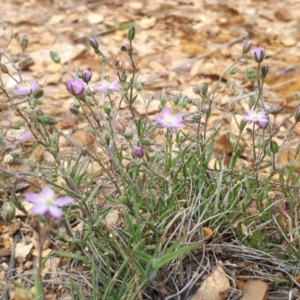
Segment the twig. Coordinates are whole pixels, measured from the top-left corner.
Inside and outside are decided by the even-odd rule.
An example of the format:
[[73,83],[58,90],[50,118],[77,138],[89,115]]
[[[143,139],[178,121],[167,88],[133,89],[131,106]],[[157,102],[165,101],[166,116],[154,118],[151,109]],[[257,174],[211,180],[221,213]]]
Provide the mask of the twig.
[[[13,238],[14,242],[14,249],[11,255],[10,261],[7,273],[7,277],[8,281],[12,277],[14,276],[15,264],[16,260],[15,259],[15,253],[16,245],[19,241],[20,237],[20,232],[17,232],[14,236]],[[3,293],[2,299],[4,300],[8,300],[9,292],[10,285],[7,285]]]

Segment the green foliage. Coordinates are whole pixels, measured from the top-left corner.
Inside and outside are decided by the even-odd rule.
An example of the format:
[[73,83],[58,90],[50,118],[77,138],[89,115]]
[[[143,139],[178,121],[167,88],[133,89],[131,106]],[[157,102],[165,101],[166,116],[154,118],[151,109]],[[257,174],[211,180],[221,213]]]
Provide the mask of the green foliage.
[[[127,36],[129,43],[120,48],[133,71],[129,76],[120,66],[124,61],[112,65],[98,48],[98,44],[93,38],[90,42],[104,69],[113,67],[122,87],[114,86],[115,90],[130,115],[130,130],[120,123],[121,105],[117,106],[112,97],[112,91],[105,91],[100,100],[85,85],[85,95],[72,94],[74,98],[73,110],[75,117],[82,117],[88,125],[83,132],[89,134],[78,142],[55,127],[57,120],[32,107],[30,113],[19,111],[22,121],[10,127],[17,130],[27,125],[37,143],[51,156],[52,162],[43,161],[36,165],[32,177],[39,177],[62,193],[76,198],[76,203],[66,209],[62,228],[56,230],[45,215],[43,220],[49,231],[55,236],[56,242],[67,250],[55,250],[51,254],[88,267],[90,271],[89,277],[90,298],[86,296],[74,279],[70,281],[69,288],[72,299],[140,299],[160,290],[158,283],[160,279],[170,292],[183,297],[185,285],[192,281],[194,269],[187,270],[201,261],[208,243],[219,245],[228,240],[234,240],[238,245],[266,252],[276,248],[288,252],[281,257],[293,260],[299,257],[299,251],[294,241],[294,235],[299,238],[296,231],[287,232],[277,220],[279,216],[289,214],[283,208],[274,213],[277,203],[271,199],[270,192],[274,189],[272,176],[279,175],[278,189],[289,202],[287,208],[299,212],[297,184],[300,176],[295,170],[296,166],[291,159],[287,168],[277,169],[276,160],[282,146],[272,140],[276,134],[268,122],[268,127],[261,126],[255,111],[252,120],[236,122],[240,132],[236,142],[229,132],[226,137],[228,143],[221,152],[214,151],[215,141],[222,129],[222,123],[212,132],[208,130],[219,83],[225,74],[234,74],[238,71],[235,66],[249,50],[249,43],[243,54],[222,74],[213,91],[207,83],[198,84],[193,90],[198,98],[193,100],[179,94],[170,99],[164,93],[160,98],[161,107],[173,107],[179,114],[171,113],[166,117],[161,113],[160,117],[154,120],[147,113],[154,96],[145,99],[142,86],[138,81],[137,67],[133,55],[134,41],[137,37],[134,24],[125,24],[113,29],[118,30],[130,27]],[[251,98],[251,106],[254,110],[262,102],[263,82],[256,70],[248,68],[246,74],[251,84],[257,83],[257,94]],[[241,158],[244,154],[244,146],[240,143],[243,132],[247,132],[252,144],[248,164],[241,165]],[[73,146],[72,154],[61,154],[60,139],[64,139]],[[43,287],[38,269],[35,275],[36,294],[42,298]],[[13,177],[20,179],[21,175],[4,170],[0,175],[6,183]],[[276,246],[269,233],[270,227],[280,242],[285,241],[287,245]],[[145,154],[138,158],[131,154],[134,146],[140,146]],[[145,116],[139,116],[136,112],[135,105],[141,102],[145,107]],[[62,64],[58,54],[51,52],[51,58],[55,63]],[[163,138],[155,138],[159,125],[164,128]],[[186,109],[190,107],[194,109],[196,117],[189,119]],[[260,171],[268,168],[271,175],[262,180]],[[21,202],[16,199],[15,206],[27,213]],[[204,228],[208,228],[214,233],[208,238],[204,233]],[[169,277],[175,282],[181,282],[181,286],[172,286]],[[190,127],[189,131],[181,129],[181,122]],[[228,106],[234,118],[235,105]],[[25,146],[16,139],[14,146]],[[41,265],[48,259],[39,257]],[[42,98],[44,94],[40,92],[36,96]],[[246,127],[250,121],[253,126]],[[28,102],[32,100],[28,94]]]

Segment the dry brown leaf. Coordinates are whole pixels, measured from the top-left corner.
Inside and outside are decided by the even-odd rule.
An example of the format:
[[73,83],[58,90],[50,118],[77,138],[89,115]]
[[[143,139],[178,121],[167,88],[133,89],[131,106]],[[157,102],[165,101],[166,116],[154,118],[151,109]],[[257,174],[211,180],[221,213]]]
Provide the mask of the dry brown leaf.
[[244,289],[244,293],[241,299],[239,300],[267,300],[268,294],[268,286],[265,282],[259,281],[248,281]]
[[27,257],[30,253],[33,247],[33,244],[24,245],[23,243],[18,243],[16,244],[15,253],[15,257],[17,261],[21,263],[26,261]]
[[83,146],[89,146],[93,145],[94,141],[94,138],[92,134],[86,132],[80,131],[78,131],[74,133],[71,138],[75,143],[82,147]]
[[106,215],[105,220],[105,221],[108,225],[117,226],[117,225],[119,221],[120,216],[119,215],[119,211],[115,210],[112,210]]
[[156,18],[154,17],[148,17],[150,18],[145,18],[141,19],[138,23],[142,30],[143,29],[148,29],[154,26],[156,22]]
[[230,291],[230,285],[228,277],[225,274],[223,267],[219,263],[213,270],[211,275],[203,282],[202,283],[196,294],[193,296],[192,300],[223,300],[227,299],[227,297]]
[[213,230],[211,228],[207,227],[203,227],[203,234],[206,241],[208,241],[212,239],[213,237]]

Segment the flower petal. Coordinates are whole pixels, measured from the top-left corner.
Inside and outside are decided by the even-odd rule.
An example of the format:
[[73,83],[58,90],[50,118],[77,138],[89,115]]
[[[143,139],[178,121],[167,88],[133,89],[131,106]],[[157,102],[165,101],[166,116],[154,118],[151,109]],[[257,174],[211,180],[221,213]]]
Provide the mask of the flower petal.
[[257,122],[259,126],[259,127],[264,128],[265,128],[269,120],[267,119],[259,119],[261,120],[257,120],[259,121]]
[[176,123],[181,123],[183,118],[182,114],[177,114],[173,116],[173,121],[174,125]]
[[39,88],[39,86],[36,80],[31,80],[29,85],[31,90],[34,91]]
[[23,141],[24,142],[25,141],[31,137],[31,132],[30,131],[26,131],[26,132],[22,134],[20,138],[22,142]]
[[31,210],[32,213],[36,215],[45,215],[47,213],[48,209],[47,205],[46,205],[40,204],[42,205],[35,205]]
[[63,215],[63,214],[62,210],[55,206],[52,206],[48,207],[49,212],[53,217],[57,218],[61,218]]
[[265,111],[261,111],[257,113],[257,118],[259,119],[267,117],[266,116],[266,115]]
[[161,115],[163,119],[170,118],[171,116],[170,110],[166,108],[165,108],[161,111]]
[[55,195],[51,188],[47,186],[45,187],[43,187],[42,190],[41,195],[44,199],[44,201],[49,198],[53,199]]
[[60,197],[56,199],[53,202],[54,205],[57,206],[66,206],[71,204],[75,202],[74,198],[68,197]]
[[27,201],[35,204],[43,204],[45,203],[45,199],[40,195],[36,193],[25,193],[24,195]]

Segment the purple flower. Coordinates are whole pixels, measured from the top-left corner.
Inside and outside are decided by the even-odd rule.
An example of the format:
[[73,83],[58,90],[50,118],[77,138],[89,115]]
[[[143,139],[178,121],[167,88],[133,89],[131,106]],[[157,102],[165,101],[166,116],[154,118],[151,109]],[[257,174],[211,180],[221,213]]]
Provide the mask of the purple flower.
[[156,115],[155,119],[162,127],[167,128],[173,130],[179,129],[179,128],[183,127],[182,120],[183,117],[182,114],[171,115],[170,110],[166,108],[164,108],[161,112],[161,117],[157,116]]
[[256,47],[251,50],[251,55],[254,60],[255,61],[259,63],[261,63],[264,59],[265,55],[265,51],[264,48],[260,47]]
[[38,83],[34,80],[29,81],[31,82],[25,81],[23,81],[22,84],[17,84],[16,88],[13,91],[13,93],[22,97],[24,97],[30,94],[34,91],[38,89],[39,87]]
[[46,186],[47,187],[43,187],[41,194],[33,193],[25,193],[24,195],[27,201],[28,201],[34,204],[32,210],[31,210],[33,214],[38,215],[42,215],[48,218],[51,216],[56,217],[54,218],[59,218],[63,216],[63,212],[62,211],[59,207],[64,206],[70,205],[70,204],[74,203],[74,199],[70,197],[63,197],[55,198],[55,194],[54,193],[50,187]]
[[134,146],[133,148],[134,148],[133,152],[136,157],[141,158],[143,157],[144,153],[141,147]]
[[85,83],[87,83],[91,80],[92,74],[92,72],[90,70],[86,69],[82,72],[82,78]]
[[69,80],[66,82],[66,86],[69,93],[75,96],[77,96],[81,95],[84,91],[85,85],[84,87],[84,82],[81,78],[77,78],[74,80]]
[[16,146],[22,143],[23,143],[31,137],[31,132],[29,131],[27,131],[22,134],[23,135],[18,135],[10,137],[9,138],[4,140],[4,141],[7,146],[12,145]]
[[252,122],[256,124],[260,127],[263,128],[265,128],[269,120],[267,115],[265,111],[261,111],[257,113],[254,110],[250,109],[249,109],[244,116],[244,121],[248,122]]
[[106,80],[102,80],[99,85],[93,86],[93,90],[98,91],[96,92],[112,94],[115,92],[120,90],[121,88],[121,86],[118,80],[117,80],[110,82]]

